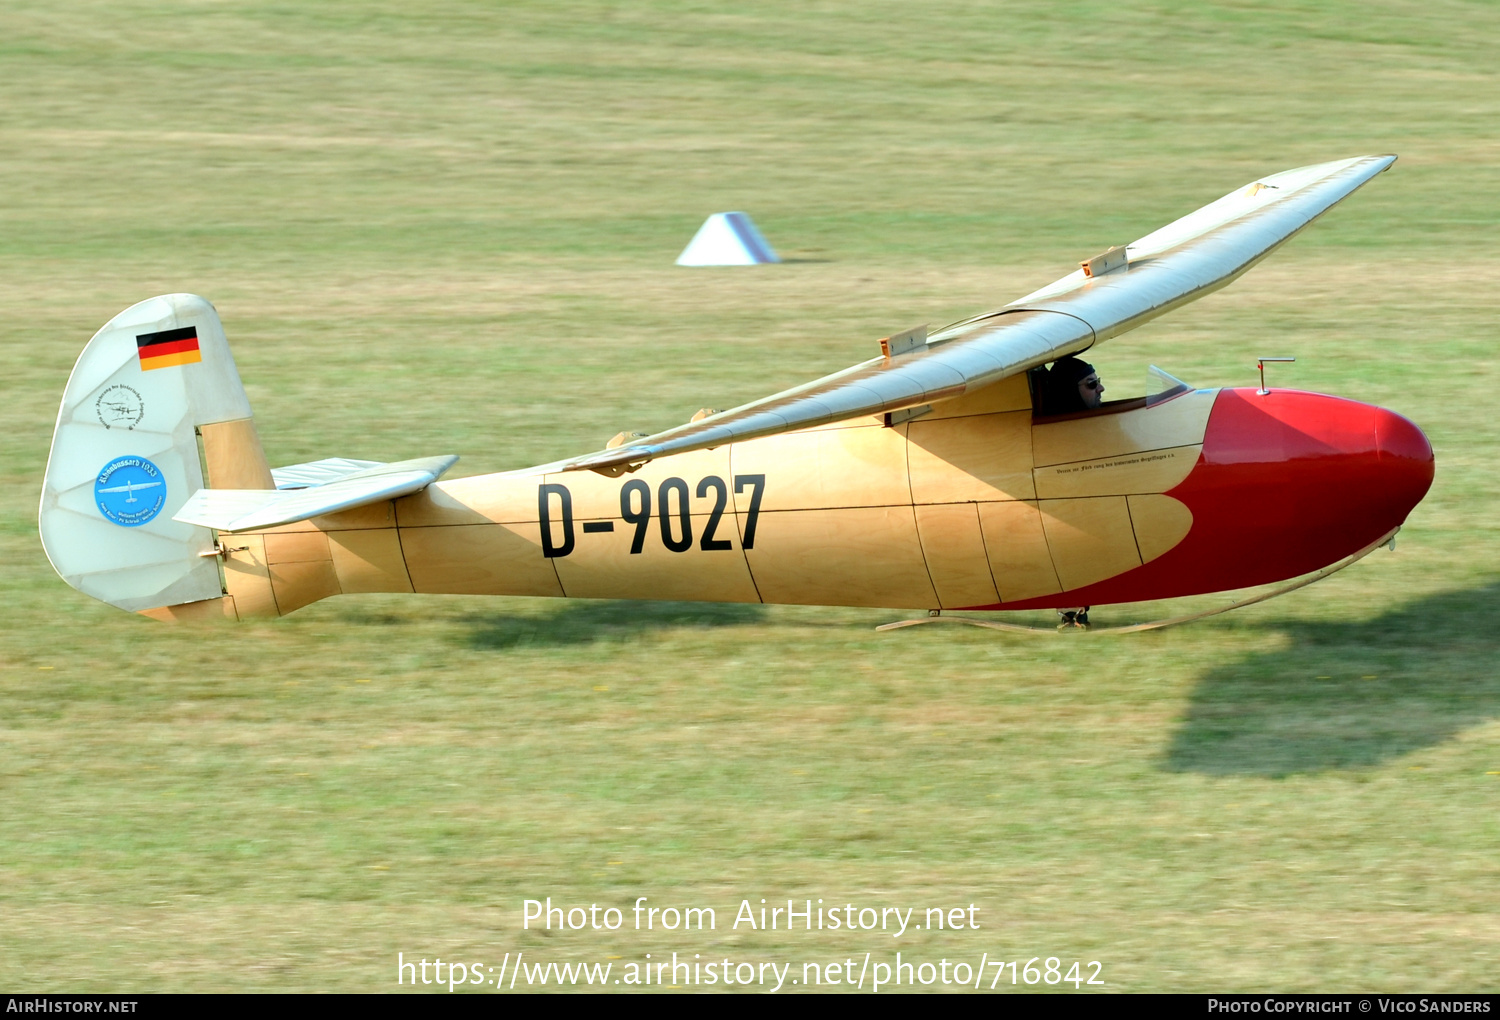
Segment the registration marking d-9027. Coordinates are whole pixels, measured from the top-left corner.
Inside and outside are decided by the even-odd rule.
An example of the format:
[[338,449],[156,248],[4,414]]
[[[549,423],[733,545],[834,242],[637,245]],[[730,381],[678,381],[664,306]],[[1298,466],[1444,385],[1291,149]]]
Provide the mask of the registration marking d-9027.
[[[657,521],[659,538],[664,548],[675,553],[687,552],[694,546],[688,481],[676,476],[663,479],[653,494],[650,484],[641,479],[629,479],[621,487],[619,499],[620,519],[633,529],[629,553],[637,556],[644,551],[654,515]],[[574,552],[576,544],[571,490],[562,483],[545,483],[538,486],[538,514],[543,558],[563,558]],[[711,474],[701,479],[694,490],[697,499],[713,499],[696,548],[706,552],[733,550],[733,542],[718,535],[729,500],[729,487],[724,478]],[[734,475],[734,493],[739,494],[750,488],[750,501],[746,513],[742,545],[745,550],[753,549],[758,518],[765,489],[765,474]],[[583,534],[614,532],[615,521],[583,521]]]

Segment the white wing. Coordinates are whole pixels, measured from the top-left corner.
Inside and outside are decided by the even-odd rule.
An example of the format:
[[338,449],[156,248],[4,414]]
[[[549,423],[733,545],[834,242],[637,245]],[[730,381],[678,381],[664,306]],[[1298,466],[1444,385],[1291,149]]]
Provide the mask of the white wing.
[[905,353],[878,357],[799,387],[613,448],[515,473],[589,469],[615,474],[658,457],[955,398],[1070,353],[1079,352],[1230,283],[1315,219],[1395,161],[1395,155],[1361,157],[1291,170],[1255,181],[1125,247],[1092,261],[1096,276],[1079,270],[1003,308],[947,327]]

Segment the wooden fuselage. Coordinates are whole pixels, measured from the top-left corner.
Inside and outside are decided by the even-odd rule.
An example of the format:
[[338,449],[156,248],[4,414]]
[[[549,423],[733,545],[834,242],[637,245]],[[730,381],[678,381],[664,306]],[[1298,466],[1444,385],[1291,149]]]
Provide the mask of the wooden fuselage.
[[257,533],[226,536],[225,583],[237,616],[281,615],[331,594],[363,592],[408,592],[814,604],[919,609],[1017,609],[1155,599],[1275,581],[1331,564],[1398,525],[1431,484],[1433,454],[1423,434],[1404,418],[1367,404],[1295,391],[1195,390],[1064,418],[1034,418],[1026,379],[1018,376],[893,427],[870,417],[659,459],[616,479],[591,472],[479,476],[439,482],[412,496]]

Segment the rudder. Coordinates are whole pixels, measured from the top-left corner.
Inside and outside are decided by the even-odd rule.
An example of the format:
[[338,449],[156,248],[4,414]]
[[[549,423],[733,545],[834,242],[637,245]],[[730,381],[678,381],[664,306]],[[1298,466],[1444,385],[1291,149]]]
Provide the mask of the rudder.
[[236,616],[233,601],[224,594],[213,531],[171,519],[191,495],[207,483],[216,488],[275,488],[251,418],[251,410],[216,312],[208,301],[195,295],[173,294],[142,301],[117,315],[92,338],[77,361],[65,389],[47,465],[40,508],[40,531],[45,552],[57,572],[74,588],[126,611],[165,610],[150,615],[171,617]]

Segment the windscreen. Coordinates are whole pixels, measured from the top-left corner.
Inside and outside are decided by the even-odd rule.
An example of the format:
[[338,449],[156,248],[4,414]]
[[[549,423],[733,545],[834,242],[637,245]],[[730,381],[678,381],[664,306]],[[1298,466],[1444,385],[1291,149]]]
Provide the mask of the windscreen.
[[1146,385],[1147,405],[1150,406],[1179,395],[1192,389],[1190,385],[1155,365],[1149,365]]

